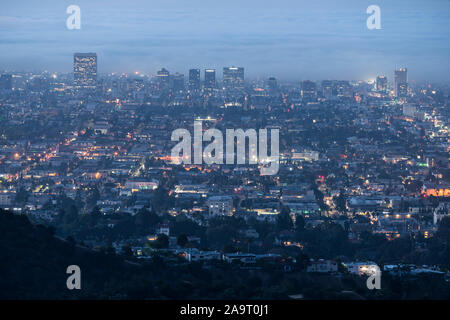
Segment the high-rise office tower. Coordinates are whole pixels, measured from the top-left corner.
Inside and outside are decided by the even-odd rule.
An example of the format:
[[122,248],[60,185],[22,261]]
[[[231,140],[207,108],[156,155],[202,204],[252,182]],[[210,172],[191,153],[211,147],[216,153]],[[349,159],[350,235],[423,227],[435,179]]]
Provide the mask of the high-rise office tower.
[[136,79],[130,79],[130,81],[129,85],[131,90],[135,92],[139,92],[143,91],[145,86],[144,81],[145,80],[138,78],[134,78]]
[[189,90],[193,91],[197,91],[200,90],[201,83],[200,80],[200,69],[190,69],[189,72]]
[[243,88],[244,86],[244,68],[240,67],[224,67],[223,70],[223,81],[224,87],[230,89]]
[[205,72],[204,86],[208,89],[212,89],[216,87],[216,80],[215,69],[206,69]]
[[324,98],[328,99],[332,98],[333,94],[333,81],[329,80],[323,80],[321,85],[322,89],[322,94]]
[[184,76],[183,74],[175,73],[173,76],[172,81],[172,85],[173,91],[177,92],[185,90],[184,89]]
[[406,97],[407,95],[408,86],[407,81],[407,69],[405,68],[401,68],[397,70],[395,70],[394,85],[394,95],[397,97]]
[[311,102],[316,101],[317,94],[316,83],[312,81],[308,80],[304,80],[303,82],[302,80],[301,91],[301,96],[303,101],[307,102]]
[[95,88],[97,83],[97,53],[74,53],[74,84],[75,88]]
[[335,86],[337,94],[338,97],[342,97],[349,98],[353,97],[353,88],[349,81],[345,80],[339,80],[335,82]]
[[378,76],[376,80],[376,90],[379,91],[383,91],[383,92],[387,91],[387,77],[382,75],[380,76]]
[[170,73],[167,69],[163,68],[161,70],[157,71],[157,77],[160,89],[164,89],[169,87],[170,79]]
[[274,95],[278,93],[278,85],[277,81],[275,77],[270,77],[267,81],[267,85],[268,91],[270,95]]

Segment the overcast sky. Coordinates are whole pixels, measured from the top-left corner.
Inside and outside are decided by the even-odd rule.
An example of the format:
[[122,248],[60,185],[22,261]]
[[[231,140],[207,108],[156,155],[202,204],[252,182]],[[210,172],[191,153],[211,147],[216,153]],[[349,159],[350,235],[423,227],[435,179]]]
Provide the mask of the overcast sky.
[[[370,79],[384,73],[392,81],[394,68],[406,66],[409,71],[409,78],[417,80],[450,81],[450,0],[307,0],[222,0],[88,0],[42,0],[36,1],[12,0],[0,2],[0,69],[13,70],[44,70],[64,72],[71,72],[74,52],[97,52],[99,72],[141,72],[153,74],[162,67],[187,75],[189,68],[218,68],[220,77],[222,67],[227,65],[244,66],[248,78],[275,76],[280,79],[292,80],[303,79]],[[81,8],[81,30],[67,30],[66,25],[66,8],[73,3]],[[367,8],[371,3],[381,7],[381,30],[368,30],[366,26]]]

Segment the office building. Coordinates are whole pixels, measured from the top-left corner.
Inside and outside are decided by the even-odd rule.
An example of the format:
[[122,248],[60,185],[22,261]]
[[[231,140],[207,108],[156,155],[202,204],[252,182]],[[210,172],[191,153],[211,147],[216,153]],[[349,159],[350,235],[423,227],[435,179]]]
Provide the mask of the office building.
[[160,89],[164,89],[169,87],[170,79],[170,73],[167,69],[163,68],[161,70],[157,71],[157,76],[158,82]]
[[376,90],[382,92],[386,92],[387,90],[387,77],[382,75],[380,76],[378,76],[376,80]]
[[407,69],[405,68],[401,68],[397,70],[395,70],[394,85],[394,96],[397,97],[402,98],[407,96],[408,86],[407,81]]
[[190,69],[189,72],[189,90],[193,91],[197,91],[200,90],[201,83],[200,78],[200,69]]
[[339,97],[352,98],[353,96],[353,88],[349,81],[345,80],[340,80],[335,82],[335,86],[338,98]]
[[323,80],[321,85],[322,89],[322,94],[324,98],[329,99],[333,97],[333,81],[329,80]]
[[215,69],[207,69],[206,68],[205,73],[204,85],[206,89],[212,89],[216,87],[216,78]]
[[316,101],[317,94],[316,83],[312,81],[308,80],[304,80],[303,82],[302,80],[301,91],[301,96],[303,101],[306,102],[312,102]]
[[185,90],[184,89],[184,76],[183,74],[175,73],[172,78],[172,85],[173,91],[177,92]]
[[278,93],[278,85],[277,81],[275,77],[270,77],[267,81],[267,88],[270,95],[274,95]]
[[223,70],[223,84],[225,88],[230,89],[239,89],[244,87],[244,68],[240,67],[224,67]]
[[233,200],[231,196],[211,196],[213,197],[209,197],[207,201],[207,205],[209,210],[209,214],[213,216],[231,216],[233,213]]
[[84,88],[91,89],[96,87],[97,81],[97,53],[74,53],[74,85],[76,89]]

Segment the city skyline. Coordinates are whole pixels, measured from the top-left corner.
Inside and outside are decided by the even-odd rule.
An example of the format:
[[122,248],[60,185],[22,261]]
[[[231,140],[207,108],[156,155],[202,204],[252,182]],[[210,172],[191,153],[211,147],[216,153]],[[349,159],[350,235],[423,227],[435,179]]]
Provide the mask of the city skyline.
[[[368,30],[366,25],[368,1],[351,1],[345,6],[322,0],[320,4],[285,0],[280,3],[261,6],[252,1],[238,6],[237,2],[208,4],[197,0],[197,11],[179,1],[143,3],[138,1],[127,2],[126,9],[119,1],[89,3],[83,0],[77,3],[81,9],[81,30],[68,30],[65,23],[68,16],[65,9],[72,3],[48,0],[36,5],[21,6],[21,1],[5,4],[0,21],[1,69],[20,71],[27,70],[49,70],[53,72],[69,72],[72,66],[67,58],[74,52],[96,52],[103,59],[99,65],[99,73],[118,72],[131,73],[137,71],[153,74],[163,66],[170,70],[181,70],[185,73],[190,68],[209,68],[219,70],[224,66],[245,66],[248,78],[275,76],[280,79],[292,80],[303,79],[345,79],[360,80],[375,79],[379,74],[391,75],[393,70],[407,65],[411,71],[409,75],[410,80],[448,81],[450,66],[448,59],[450,33],[447,23],[450,13],[445,1],[436,1],[430,4],[416,1],[390,3],[382,0],[377,3],[381,9],[381,30]],[[120,18],[126,13],[126,19]]]
[[[337,81],[341,80],[350,81],[364,81],[376,84],[380,77],[395,87],[396,73],[400,70],[406,70],[409,68],[402,67],[391,70],[390,73],[384,74],[378,74],[374,77],[370,79],[365,79],[325,78],[321,79],[317,78],[305,79],[301,78],[289,80],[281,78],[274,74],[266,77],[253,77],[248,75],[246,67],[238,66],[225,66],[217,69],[205,67],[185,68],[182,70],[169,70],[165,67],[161,67],[152,73],[146,73],[137,71],[133,72],[114,72],[114,71],[106,73],[97,72],[97,53],[93,52],[86,52],[84,53],[78,52],[72,54],[72,58],[78,55],[91,55],[95,56],[95,78],[104,76],[108,76],[117,74],[153,77],[153,78],[158,79],[164,72],[164,77],[168,74],[171,76],[183,76],[185,84],[189,87],[192,85],[191,80],[191,72],[199,70],[198,79],[205,86],[211,76],[214,84],[218,78],[222,82],[227,82],[226,77],[224,79],[224,73],[225,69],[238,69],[243,73],[245,69],[245,79],[241,80],[244,83],[248,81],[266,81],[273,79],[287,83],[294,82],[299,82],[310,81],[314,82],[327,81]],[[16,70],[0,70],[0,72],[4,75],[10,76],[14,74],[33,74],[37,75],[47,73],[55,75],[61,74],[75,76],[76,63],[74,61],[72,65],[72,70],[65,72],[53,72],[50,70],[44,70],[36,71],[24,70],[20,71]],[[412,82],[416,82],[426,81],[428,80],[412,80]],[[222,73],[217,74],[217,70],[222,70]],[[409,79],[405,82],[411,82]]]
[[[97,72],[97,52],[77,52],[73,54],[73,71],[65,73],[51,72],[47,70],[38,72],[22,71],[22,72],[2,70],[2,76],[6,76],[10,77],[14,74],[27,73],[35,74],[52,73],[54,77],[59,74],[72,75],[75,87],[90,87],[98,81],[98,76],[107,76],[116,74],[116,72],[102,74]],[[186,78],[183,72],[181,73],[162,67],[153,74],[137,72],[130,73],[130,75],[152,77],[160,81],[168,81],[169,78],[177,78],[190,89],[197,90],[203,85],[207,88],[211,88],[216,86],[216,69],[207,68],[191,68],[186,71]],[[401,81],[407,84],[409,82],[406,75],[407,67],[403,67],[393,70],[392,78],[382,73],[371,79],[298,79],[292,82],[299,81],[302,88],[305,82],[309,82],[315,85],[316,82],[339,81],[339,80],[350,81],[365,81],[369,83],[373,83],[378,89],[380,78],[384,81],[393,85],[394,95],[397,96],[396,92],[398,73],[405,72],[405,78]],[[229,66],[225,66],[222,68],[222,76],[218,78],[224,87],[230,88],[234,87],[238,88],[243,86],[246,82],[256,80],[247,74],[244,79],[244,73],[245,67]],[[257,81],[262,81],[279,80],[283,82],[286,81],[273,75],[266,78],[256,78]],[[129,75],[129,73],[121,73],[124,75]],[[200,74],[204,72],[203,76]],[[160,78],[167,78],[166,80]]]

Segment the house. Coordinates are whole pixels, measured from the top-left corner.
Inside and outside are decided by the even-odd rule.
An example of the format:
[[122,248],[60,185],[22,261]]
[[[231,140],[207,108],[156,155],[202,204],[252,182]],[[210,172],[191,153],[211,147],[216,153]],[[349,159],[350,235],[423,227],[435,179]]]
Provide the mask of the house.
[[409,212],[403,213],[397,212],[399,213],[386,213],[378,217],[378,226],[381,231],[393,231],[401,235],[407,235],[412,232],[416,232],[419,231],[419,225],[416,219],[412,217]]
[[156,234],[166,234],[164,235],[169,236],[170,232],[170,228],[168,224],[161,224],[157,226]]
[[200,237],[196,236],[187,236],[187,238],[188,242],[193,243],[201,244],[200,243],[201,240]]
[[338,270],[338,264],[336,261],[320,259],[318,260],[310,259],[310,263],[307,267],[306,271],[308,272],[321,273],[326,273],[337,272]]
[[259,238],[259,234],[255,229],[251,228],[250,228],[246,230],[241,232],[242,233],[244,237],[248,238],[257,239]]
[[136,179],[134,180],[127,180],[125,183],[125,189],[127,190],[131,190],[131,192],[134,192],[144,190],[154,190],[158,187],[159,183],[158,181],[154,180],[148,180]]
[[450,216],[450,207],[449,203],[439,203],[438,208],[437,206],[433,213],[433,224],[436,225],[445,217],[448,216]]
[[191,248],[187,250],[183,253],[183,254],[186,260],[190,262],[200,261],[217,260],[221,260],[221,253],[217,251],[201,251],[195,248]]
[[248,253],[249,254],[241,253],[227,253],[223,254],[223,260],[229,263],[235,262],[250,263],[255,263],[256,260],[256,256],[257,255]]
[[0,193],[0,207],[7,207],[11,206],[13,201],[13,197],[11,193]]
[[354,274],[359,276],[376,274],[377,272],[381,272],[379,267],[376,263],[372,262],[351,262],[347,263],[343,263],[343,264],[351,274]]

